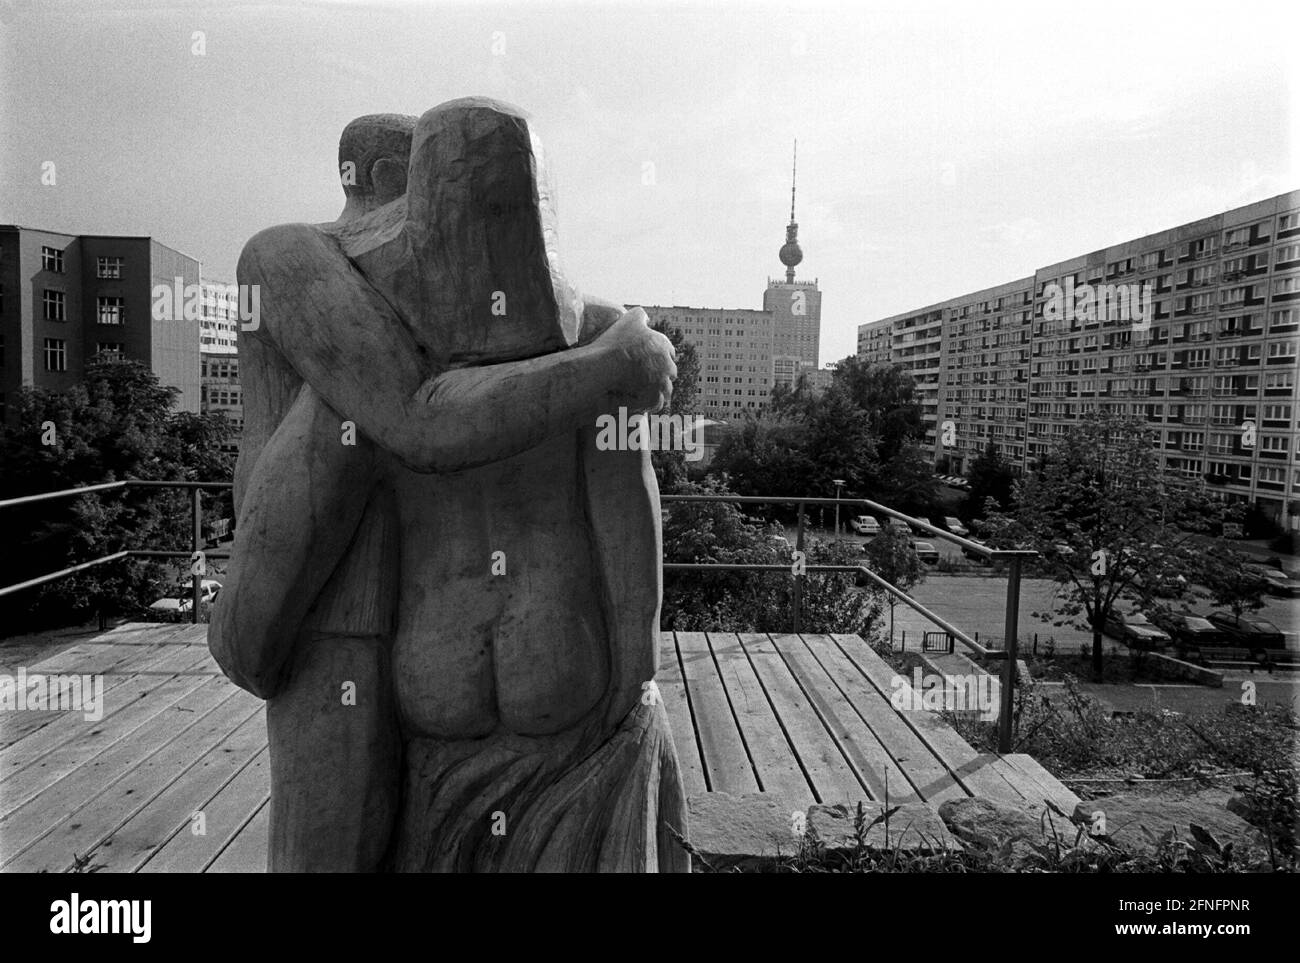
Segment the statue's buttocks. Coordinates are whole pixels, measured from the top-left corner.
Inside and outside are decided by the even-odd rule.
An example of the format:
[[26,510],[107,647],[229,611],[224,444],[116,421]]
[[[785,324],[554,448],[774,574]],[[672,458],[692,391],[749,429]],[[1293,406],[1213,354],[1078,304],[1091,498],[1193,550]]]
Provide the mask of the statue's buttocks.
[[559,732],[579,721],[603,698],[609,678],[609,656],[592,541],[578,475],[577,437],[571,434],[549,440],[527,452],[494,465],[449,475],[430,475],[395,468],[402,547],[398,623],[392,656],[402,725],[413,735],[449,739],[481,737],[497,732],[536,736]]

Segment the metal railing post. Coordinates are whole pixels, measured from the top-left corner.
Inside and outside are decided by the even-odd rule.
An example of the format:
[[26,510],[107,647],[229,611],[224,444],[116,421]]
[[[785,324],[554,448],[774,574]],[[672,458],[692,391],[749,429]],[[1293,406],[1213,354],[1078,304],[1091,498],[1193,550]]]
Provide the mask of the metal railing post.
[[[803,586],[806,575],[796,573],[793,591],[793,631],[797,633],[801,632],[801,617]],[[805,533],[804,526],[804,519],[805,503],[799,501],[797,508],[796,552],[803,553]]]
[[[195,554],[201,551],[202,540],[201,490],[197,487],[192,489],[192,502],[193,520],[191,558],[193,560]],[[202,578],[198,573],[192,573],[192,603],[191,622],[195,624],[199,623],[199,609],[201,596]]]
[[1007,588],[1004,641],[1005,660],[1003,670],[998,742],[999,755],[1012,752],[1012,721],[1016,673],[1018,622],[1020,591],[1021,557],[1015,556],[1010,559]]

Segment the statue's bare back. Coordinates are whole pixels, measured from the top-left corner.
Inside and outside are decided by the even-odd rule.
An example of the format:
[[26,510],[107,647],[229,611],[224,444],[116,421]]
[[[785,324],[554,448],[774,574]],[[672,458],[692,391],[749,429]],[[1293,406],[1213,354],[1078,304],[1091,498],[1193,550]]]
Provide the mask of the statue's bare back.
[[[397,699],[403,724],[410,735],[447,739],[483,737],[498,732],[520,735],[544,735],[564,730],[585,716],[601,699],[609,679],[608,655],[589,528],[575,484],[558,484],[541,489],[520,483],[525,478],[575,479],[578,468],[577,435],[568,433],[500,463],[450,475],[431,475],[395,468],[401,547],[398,620],[393,655]],[[437,545],[458,545],[458,552],[429,551]],[[540,581],[552,587],[548,592],[529,591]]]

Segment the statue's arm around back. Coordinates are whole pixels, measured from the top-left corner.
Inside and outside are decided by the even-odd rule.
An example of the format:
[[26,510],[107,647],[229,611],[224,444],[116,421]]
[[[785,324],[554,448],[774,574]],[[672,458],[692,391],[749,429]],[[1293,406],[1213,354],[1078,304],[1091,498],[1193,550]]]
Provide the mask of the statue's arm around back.
[[328,237],[308,225],[287,225],[262,232],[247,244],[238,266],[241,283],[263,284],[262,309],[274,315],[276,341],[288,361],[340,416],[411,469],[423,472],[454,472],[502,460],[537,445],[543,439],[593,423],[598,416],[623,405],[634,411],[657,407],[668,395],[673,368],[668,340],[647,328],[641,311],[614,324],[593,343],[523,361],[450,370],[424,381],[428,362],[391,307]]

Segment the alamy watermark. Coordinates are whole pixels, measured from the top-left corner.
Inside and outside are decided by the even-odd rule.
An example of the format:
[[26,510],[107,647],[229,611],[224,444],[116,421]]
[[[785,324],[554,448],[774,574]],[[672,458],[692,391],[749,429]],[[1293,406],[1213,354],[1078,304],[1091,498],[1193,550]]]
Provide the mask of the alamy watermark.
[[1076,286],[1073,277],[1066,277],[1064,287],[1055,283],[1047,284],[1043,292],[1047,300],[1043,307],[1044,320],[1113,321],[1131,322],[1135,331],[1148,330],[1153,317],[1151,283],[1101,284],[1085,284]]
[[923,674],[920,667],[916,667],[910,680],[904,675],[895,675],[891,680],[891,705],[898,711],[926,710],[931,711],[949,710],[954,711],[979,712],[981,721],[994,721],[998,718],[1000,701],[1000,682],[995,676],[985,673],[960,674],[956,675]]
[[173,285],[157,284],[151,290],[151,315],[154,320],[203,320],[205,288],[210,296],[227,299],[232,309],[230,319],[239,321],[241,330],[249,331],[257,330],[260,325],[260,285],[231,285],[186,283],[182,276],[173,278]]
[[703,431],[705,420],[702,415],[660,414],[629,414],[627,407],[620,407],[617,414],[601,414],[596,421],[597,435],[596,446],[599,451],[656,450],[662,451],[680,450],[685,452],[685,460],[694,462],[702,459],[704,446]]
[[81,711],[87,721],[96,722],[102,719],[104,710],[103,691],[104,681],[102,675],[27,674],[26,668],[19,668],[17,675],[0,674],[0,710],[61,711]]

